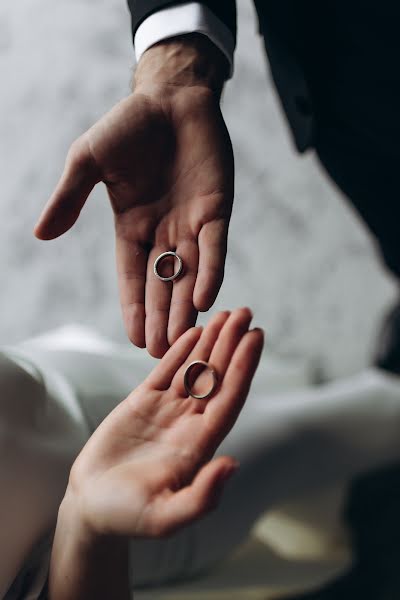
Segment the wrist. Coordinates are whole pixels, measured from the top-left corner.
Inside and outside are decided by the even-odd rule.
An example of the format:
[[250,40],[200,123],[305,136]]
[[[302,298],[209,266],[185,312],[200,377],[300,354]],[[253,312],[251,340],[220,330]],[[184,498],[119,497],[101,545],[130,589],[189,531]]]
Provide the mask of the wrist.
[[59,507],[57,521],[57,528],[68,533],[73,539],[77,546],[79,545],[84,550],[93,547],[100,547],[103,543],[107,544],[114,540],[119,540],[125,537],[115,532],[104,522],[104,518],[102,518],[101,501],[99,497],[98,502],[88,501],[85,497],[84,491],[77,489],[69,483],[63,499]]
[[56,532],[64,537],[67,536],[75,546],[84,552],[89,551],[91,547],[101,544],[101,540],[107,537],[95,530],[85,516],[78,498],[67,489],[64,497],[59,507],[57,521]]
[[112,597],[124,600],[130,598],[129,563],[129,539],[123,537],[100,534],[93,529],[82,516],[79,504],[68,492],[60,505],[52,551],[49,578],[49,600],[107,600]]
[[154,45],[145,52],[139,62],[134,77],[134,89],[153,87],[204,87],[220,94],[229,72],[229,65],[225,56],[205,35],[194,33],[164,40]]

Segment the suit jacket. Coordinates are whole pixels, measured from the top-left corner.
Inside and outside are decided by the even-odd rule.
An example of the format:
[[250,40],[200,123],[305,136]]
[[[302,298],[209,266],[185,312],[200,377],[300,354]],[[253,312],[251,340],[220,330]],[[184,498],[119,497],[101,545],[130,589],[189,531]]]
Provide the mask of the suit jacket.
[[[269,58],[271,73],[279,94],[282,105],[293,133],[295,143],[299,151],[303,151],[313,145],[314,122],[310,90],[307,81],[306,74],[302,60],[304,53],[303,43],[306,38],[308,24],[305,17],[305,11],[300,9],[296,0],[281,0],[277,2],[262,0],[254,0],[259,20],[259,31],[263,35],[266,49]],[[153,13],[167,6],[181,3],[182,0],[175,1],[167,0],[127,0],[132,16],[132,30],[133,36],[142,21]],[[230,30],[236,40],[236,5],[235,0],[203,0],[203,4],[207,5],[214,13]]]

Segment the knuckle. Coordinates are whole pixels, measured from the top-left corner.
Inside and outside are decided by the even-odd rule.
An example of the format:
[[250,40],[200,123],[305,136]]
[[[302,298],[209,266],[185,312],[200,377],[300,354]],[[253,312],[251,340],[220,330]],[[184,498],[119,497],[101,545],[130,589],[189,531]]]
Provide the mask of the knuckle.
[[82,136],[72,142],[67,155],[67,162],[78,168],[86,166],[90,161],[91,156],[86,142]]

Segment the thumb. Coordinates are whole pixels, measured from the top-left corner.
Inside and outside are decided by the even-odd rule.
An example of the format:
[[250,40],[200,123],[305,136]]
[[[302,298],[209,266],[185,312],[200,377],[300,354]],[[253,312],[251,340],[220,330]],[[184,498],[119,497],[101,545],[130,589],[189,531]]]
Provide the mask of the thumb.
[[222,456],[213,460],[202,467],[191,484],[172,495],[167,501],[164,500],[155,520],[155,535],[166,535],[200,518],[217,506],[226,483],[239,467],[239,463],[231,457]]
[[86,139],[82,136],[72,144],[67,156],[64,171],[51,197],[45,207],[33,231],[37,238],[44,240],[53,239],[68,231],[76,221],[90,193],[94,187],[101,179],[100,171],[95,162]]

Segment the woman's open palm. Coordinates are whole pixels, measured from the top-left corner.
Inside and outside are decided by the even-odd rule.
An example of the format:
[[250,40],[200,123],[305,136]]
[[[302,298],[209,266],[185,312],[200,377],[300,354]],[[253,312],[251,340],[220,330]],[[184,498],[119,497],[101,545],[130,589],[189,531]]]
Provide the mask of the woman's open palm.
[[[204,329],[192,328],[177,341],[143,383],[106,418],[84,448],[72,468],[68,492],[77,497],[84,521],[96,532],[114,535],[141,536],[157,536],[167,534],[201,516],[216,504],[224,482],[238,465],[232,457],[221,457],[211,460],[217,448],[232,427],[245,401],[263,347],[263,333],[258,329],[248,331],[252,315],[248,309],[239,309],[231,313],[218,313]],[[184,370],[189,363],[198,359],[208,361],[218,373],[219,383],[215,393],[207,400],[198,400],[187,395],[183,382]],[[206,371],[195,382],[196,387],[205,385]]]

